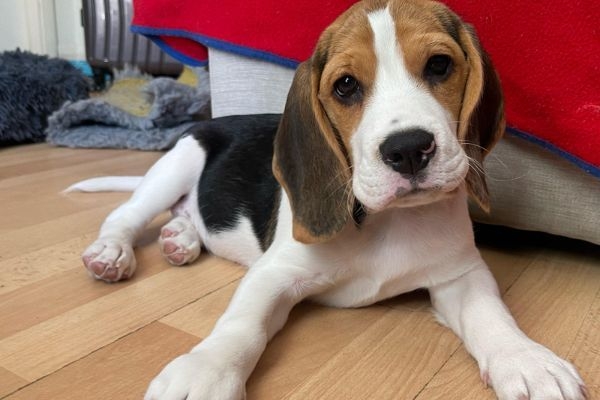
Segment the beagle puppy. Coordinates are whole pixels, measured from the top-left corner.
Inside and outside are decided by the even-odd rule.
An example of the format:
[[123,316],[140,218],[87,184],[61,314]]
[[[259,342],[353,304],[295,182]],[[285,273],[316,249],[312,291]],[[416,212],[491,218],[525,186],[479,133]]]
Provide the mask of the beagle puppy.
[[482,50],[472,28],[442,4],[427,0],[365,0],[354,5],[322,33],[312,57],[298,67],[282,116],[270,115],[226,117],[197,125],[149,170],[144,179],[115,178],[76,185],[73,189],[94,190],[136,185],[132,198],[110,214],[102,226],[97,240],[83,254],[84,265],[94,277],[110,282],[131,277],[135,269],[134,240],[147,223],[164,210],[171,208],[175,217],[160,232],[161,251],[170,263],[177,265],[193,262],[203,248],[249,267],[230,304],[210,335],[192,350],[170,362],[150,384],[145,399],[244,399],[246,382],[269,340],[282,328],[293,305],[305,299],[336,307],[361,307],[419,288],[428,288],[438,320],[456,332],[479,365],[483,381],[493,386],[499,399],[586,399],[586,387],[573,366],[524,335],[502,302],[495,281],[476,248],[467,208],[468,196],[486,211],[490,203],[481,161],[504,132],[503,104],[498,78],[486,53]]

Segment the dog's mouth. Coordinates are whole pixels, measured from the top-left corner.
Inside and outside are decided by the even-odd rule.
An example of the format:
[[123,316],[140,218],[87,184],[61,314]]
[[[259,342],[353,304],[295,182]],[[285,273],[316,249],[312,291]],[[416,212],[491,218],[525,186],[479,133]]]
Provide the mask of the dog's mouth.
[[410,180],[402,179],[396,174],[386,179],[361,179],[360,174],[353,184],[354,195],[364,206],[371,213],[375,213],[390,208],[405,208],[419,206],[437,202],[450,197],[457,193],[461,185],[462,180],[458,179],[426,179],[426,176],[421,176],[420,179],[415,178]]
[[452,196],[458,192],[459,188],[456,187],[449,189],[439,186],[426,188],[416,185],[412,185],[411,189],[400,188],[396,191],[395,195],[391,200],[387,208],[390,207],[399,207],[403,208],[419,206],[437,202]]
[[445,188],[441,186],[424,187],[420,185],[416,182],[411,182],[411,186],[409,189],[401,187],[396,190],[395,197],[400,198],[407,196],[419,195],[434,194],[441,192],[444,193],[448,193],[457,189],[455,188]]

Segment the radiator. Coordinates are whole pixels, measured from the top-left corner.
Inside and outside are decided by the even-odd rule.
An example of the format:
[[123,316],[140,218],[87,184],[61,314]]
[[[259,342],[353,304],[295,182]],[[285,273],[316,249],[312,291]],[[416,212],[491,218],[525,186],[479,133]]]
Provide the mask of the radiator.
[[178,75],[182,69],[182,64],[174,59],[164,52],[155,44],[146,37],[130,32],[130,25],[133,15],[132,0],[82,0],[82,23],[85,34],[86,57],[88,62],[94,71],[95,75],[103,70],[109,72],[115,68],[120,69],[127,65],[138,67],[141,71],[158,75]]

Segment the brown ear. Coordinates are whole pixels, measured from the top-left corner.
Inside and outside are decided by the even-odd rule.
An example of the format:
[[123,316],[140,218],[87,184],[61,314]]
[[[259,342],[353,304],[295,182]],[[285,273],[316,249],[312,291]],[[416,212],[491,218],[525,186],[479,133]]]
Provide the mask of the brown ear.
[[293,81],[275,140],[273,167],[275,176],[286,192],[290,201],[293,215],[293,234],[295,239],[304,243],[314,243],[326,241],[332,237],[344,227],[350,216],[350,171],[345,152],[321,106],[318,96],[318,91],[321,74],[325,61],[318,51],[312,58],[299,66]]
[[463,24],[459,31],[460,42],[467,59],[470,69],[465,89],[460,116],[458,132],[458,138],[464,145],[465,152],[470,159],[470,168],[466,178],[467,189],[471,197],[484,211],[489,212],[490,206],[489,194],[483,170],[483,160],[504,133],[505,127],[503,100],[499,79],[489,57],[481,47],[475,34],[470,26]]

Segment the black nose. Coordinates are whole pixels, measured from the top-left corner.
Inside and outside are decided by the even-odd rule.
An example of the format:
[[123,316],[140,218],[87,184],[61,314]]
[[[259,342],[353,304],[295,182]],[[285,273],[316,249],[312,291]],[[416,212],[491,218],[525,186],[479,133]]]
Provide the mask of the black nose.
[[389,136],[379,147],[382,158],[385,164],[390,166],[394,170],[402,174],[409,175],[414,175],[419,171],[425,168],[435,152],[436,148],[434,137],[431,133],[418,129],[396,132]]

